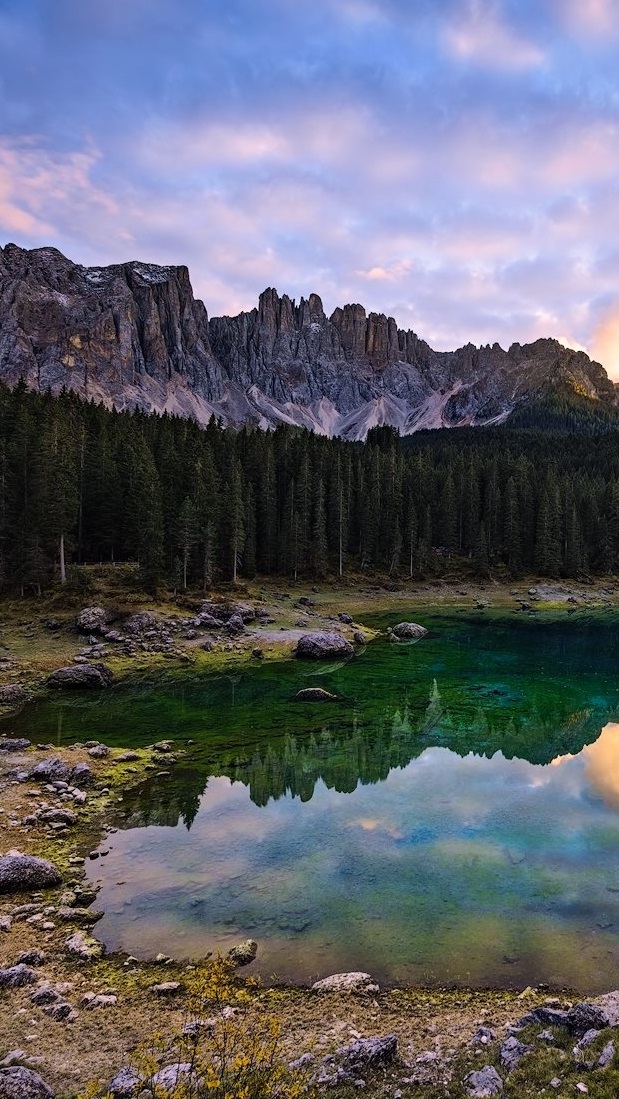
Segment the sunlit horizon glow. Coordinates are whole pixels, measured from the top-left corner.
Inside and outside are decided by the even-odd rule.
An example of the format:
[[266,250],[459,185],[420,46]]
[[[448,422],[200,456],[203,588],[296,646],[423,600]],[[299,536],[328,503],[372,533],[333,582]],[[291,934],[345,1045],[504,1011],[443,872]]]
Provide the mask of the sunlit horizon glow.
[[310,7],[281,0],[138,0],[97,4],[92,0],[5,0],[0,9],[0,241],[32,248],[51,244],[77,262],[92,266],[132,260],[188,265],[195,292],[213,316],[251,309],[267,285],[295,298],[320,293],[327,313],[351,301],[390,315],[441,351],[468,343],[522,343],[549,336],[589,353],[619,379],[619,249],[611,229],[619,222],[619,0],[418,0],[316,0]]

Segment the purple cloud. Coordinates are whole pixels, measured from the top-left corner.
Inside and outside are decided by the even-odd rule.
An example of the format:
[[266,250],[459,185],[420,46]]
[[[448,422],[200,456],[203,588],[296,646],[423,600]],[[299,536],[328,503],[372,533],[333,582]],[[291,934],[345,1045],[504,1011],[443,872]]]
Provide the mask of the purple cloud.
[[296,296],[318,290],[329,310],[352,299],[391,314],[439,348],[555,335],[592,348],[619,375],[619,356],[613,350],[619,304],[618,257],[608,237],[619,213],[619,157],[614,2],[604,0],[452,0],[411,4],[398,0],[318,0],[310,8],[276,0],[231,0],[204,5],[195,0],[137,0],[128,7],[116,0],[100,5],[80,0],[7,0],[0,15],[0,226],[2,238],[28,246],[52,243],[80,262],[95,264],[137,258],[189,265],[196,292],[212,314],[252,307],[266,284]]

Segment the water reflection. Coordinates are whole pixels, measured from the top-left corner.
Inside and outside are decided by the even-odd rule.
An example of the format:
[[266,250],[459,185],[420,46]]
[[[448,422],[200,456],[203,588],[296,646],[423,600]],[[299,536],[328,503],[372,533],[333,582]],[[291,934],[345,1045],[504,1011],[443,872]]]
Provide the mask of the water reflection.
[[604,989],[619,958],[615,929],[619,924],[619,881],[616,869],[619,817],[607,800],[607,771],[619,774],[618,726],[608,725],[595,744],[545,767],[497,753],[491,759],[432,746],[381,782],[358,786],[350,795],[316,780],[310,802],[283,795],[260,808],[250,797],[250,787],[225,775],[210,776],[189,834],[185,827],[135,827],[114,835],[105,868],[101,904],[108,914],[98,927],[108,943],[143,955],[168,950],[191,958],[229,945],[240,935],[253,934],[261,943],[259,968],[266,975],[305,980],[334,968],[362,968],[390,981],[457,982],[500,985],[544,980],[590,991]]
[[[461,757],[471,753],[490,758],[500,751],[505,759],[519,758],[538,765],[572,757],[598,738],[607,715],[594,709],[570,711],[566,706],[552,718],[534,708],[515,717],[508,708],[499,710],[477,704],[472,712],[463,706],[448,708],[435,678],[425,705],[416,709],[405,699],[401,709],[388,710],[368,723],[358,711],[350,719],[324,724],[318,730],[302,735],[269,736],[252,745],[251,753],[225,748],[219,752],[199,746],[192,750],[191,764],[181,764],[167,781],[153,778],[126,799],[123,821],[128,828],[149,824],[175,825],[181,820],[190,828],[210,776],[224,776],[247,787],[253,804],[266,807],[270,800],[290,796],[309,803],[319,782],[338,793],[351,793],[359,786],[384,782],[394,769],[403,769],[431,746],[443,746]],[[608,768],[600,763],[600,771],[608,778]]]

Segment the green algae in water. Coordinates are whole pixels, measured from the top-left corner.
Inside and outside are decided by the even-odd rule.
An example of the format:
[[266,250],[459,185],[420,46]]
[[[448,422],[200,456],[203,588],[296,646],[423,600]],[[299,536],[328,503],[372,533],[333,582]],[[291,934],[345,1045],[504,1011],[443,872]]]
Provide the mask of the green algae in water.
[[[103,882],[98,904],[107,911],[97,930],[108,946],[146,957],[161,951],[194,959],[250,935],[261,944],[256,967],[266,976],[303,982],[336,970],[366,969],[383,981],[506,986],[545,982],[596,992],[616,985],[619,915],[619,692],[613,622],[500,621],[442,616],[423,620],[433,634],[416,645],[376,642],[346,665],[329,671],[295,662],[262,665],[226,676],[161,680],[88,698],[56,697],[26,709],[4,727],[61,743],[93,738],[128,747],[170,737],[190,752],[169,777],[150,779],[119,807],[120,832],[105,841],[110,855],[91,870]],[[325,686],[339,701],[309,705],[293,701],[296,690],[307,684]]]

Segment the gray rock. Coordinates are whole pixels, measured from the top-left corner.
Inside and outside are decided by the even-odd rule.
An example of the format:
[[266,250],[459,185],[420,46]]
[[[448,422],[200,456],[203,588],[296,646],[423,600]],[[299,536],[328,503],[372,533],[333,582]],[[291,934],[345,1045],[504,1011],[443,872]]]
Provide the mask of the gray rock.
[[60,1021],[69,1020],[69,1018],[72,1014],[73,1010],[70,1003],[62,1000],[58,1002],[42,1008],[43,1013],[56,1021]]
[[38,1006],[47,1005],[57,1003],[62,1000],[62,995],[50,985],[45,985],[36,989],[31,993],[29,998],[32,1003]]
[[9,753],[22,751],[27,749],[31,745],[31,741],[25,738],[2,738],[0,741],[0,752],[5,752]]
[[120,1069],[108,1086],[108,1090],[113,1099],[129,1099],[136,1094],[142,1082],[142,1078],[138,1072],[131,1067],[126,1066]]
[[600,1030],[610,1026],[615,1026],[619,1024],[619,993],[613,992],[593,1002],[580,1002],[574,1005],[567,1013],[565,1024],[571,1033],[583,1035],[589,1030],[594,1029]]
[[50,675],[47,680],[47,687],[54,689],[101,689],[109,687],[113,681],[113,673],[106,665],[99,663],[85,665],[75,665],[59,668]]
[[567,1011],[542,1005],[518,1020],[518,1027],[523,1027],[535,1023],[540,1023],[546,1026],[567,1026],[568,1015]]
[[124,631],[132,636],[161,627],[161,622],[159,618],[151,612],[141,612],[131,616],[124,622],[123,627]]
[[377,994],[380,988],[374,981],[370,974],[363,972],[349,972],[331,975],[316,982],[311,986],[312,991],[325,992],[367,994]]
[[504,1041],[500,1049],[500,1059],[507,1072],[513,1071],[517,1066],[525,1055],[532,1051],[532,1047],[521,1043],[516,1037],[512,1036]]
[[579,1054],[590,1046],[597,1038],[601,1032],[600,1030],[593,1028],[586,1031],[573,1049],[574,1054]]
[[14,1066],[0,1069],[0,1099],[54,1099],[54,1092],[35,1071],[21,1066]]
[[68,781],[71,775],[71,767],[59,758],[48,758],[40,762],[30,771],[29,776],[31,781],[51,783],[56,780],[64,781]]
[[106,745],[102,744],[97,745],[88,749],[88,754],[93,758],[97,759],[101,759],[106,758],[109,754],[109,749]]
[[27,890],[49,888],[59,885],[62,881],[62,876],[59,870],[48,860],[32,856],[19,854],[11,854],[0,857],[0,894],[19,892]]
[[37,982],[38,978],[34,970],[23,964],[19,964],[8,968],[0,969],[0,988],[7,989],[20,988]]
[[308,659],[331,659],[353,656],[354,651],[353,647],[347,639],[337,632],[323,631],[305,634],[298,642],[296,652],[297,657]]
[[153,1075],[152,1080],[152,1085],[156,1088],[160,1088],[170,1091],[182,1082],[191,1080],[194,1085],[197,1083],[197,1077],[190,1062],[167,1066],[163,1068]]
[[76,956],[83,960],[88,961],[97,959],[103,956],[104,952],[104,945],[94,938],[82,932],[77,932],[67,940],[65,944],[65,948],[67,952]]
[[75,825],[77,818],[76,814],[69,809],[59,808],[47,810],[40,813],[39,819],[45,822],[52,823],[60,823],[69,826]]
[[20,684],[6,684],[0,687],[0,705],[12,705],[20,703],[27,699],[27,693],[24,687]]
[[394,1033],[383,1037],[377,1036],[358,1040],[338,1051],[345,1068],[351,1070],[389,1064],[393,1062],[397,1052],[397,1037]]
[[473,1099],[487,1099],[500,1094],[503,1090],[503,1082],[499,1074],[493,1066],[486,1066],[479,1070],[471,1072],[463,1080],[467,1093]]
[[615,1054],[615,1043],[611,1040],[606,1044],[599,1057],[596,1063],[596,1068],[607,1068],[613,1061]]
[[155,996],[165,997],[173,995],[177,993],[181,990],[181,986],[180,982],[162,982],[151,986],[150,990]]
[[104,913],[101,911],[94,911],[86,908],[76,907],[63,907],[58,908],[56,912],[56,918],[63,922],[71,922],[79,924],[93,925],[103,918]]
[[472,1045],[487,1045],[496,1039],[496,1034],[492,1029],[482,1026],[481,1026],[475,1032],[469,1044]]
[[105,633],[109,617],[110,617],[105,609],[99,606],[83,608],[77,616],[76,625],[79,630],[91,634]]
[[427,635],[429,630],[418,624],[411,622],[401,622],[392,628],[391,632],[398,640],[417,640]]
[[353,618],[348,614],[341,611],[338,615],[339,620],[344,624],[351,625],[353,624]]
[[117,1005],[118,1000],[117,996],[112,994],[87,994],[82,1001],[84,1007],[88,1010],[94,1010],[99,1007],[108,1007]]
[[251,939],[247,939],[230,949],[227,956],[233,962],[235,966],[241,967],[250,964],[256,958],[258,947],[258,943]]
[[231,615],[226,624],[227,631],[233,634],[240,634],[244,629],[244,624],[242,616],[237,613]]
[[595,1006],[600,1012],[604,1020],[604,1026],[609,1027],[619,1026],[619,991],[615,990],[599,997],[595,1001]]
[[[85,763],[77,763],[71,771],[70,776],[73,786],[82,786],[89,785],[94,781],[94,776],[91,767]],[[75,799],[77,802],[77,797]]]
[[337,700],[337,696],[319,687],[313,687],[311,688],[305,688],[297,692],[295,696],[295,701],[313,702]]

